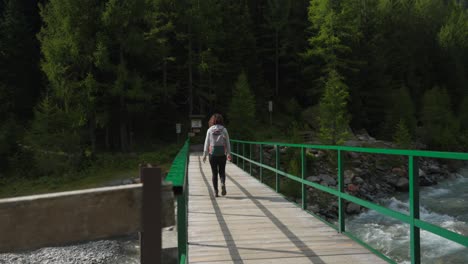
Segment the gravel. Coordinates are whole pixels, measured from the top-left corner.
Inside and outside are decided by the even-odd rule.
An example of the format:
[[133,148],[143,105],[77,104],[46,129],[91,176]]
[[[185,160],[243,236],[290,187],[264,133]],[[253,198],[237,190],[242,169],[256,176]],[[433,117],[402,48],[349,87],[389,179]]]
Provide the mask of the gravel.
[[123,239],[121,240],[106,240],[90,242],[82,244],[60,247],[52,247],[42,248],[34,251],[19,253],[14,253],[0,254],[0,264],[86,264],[134,264],[139,263],[139,243],[137,239]]

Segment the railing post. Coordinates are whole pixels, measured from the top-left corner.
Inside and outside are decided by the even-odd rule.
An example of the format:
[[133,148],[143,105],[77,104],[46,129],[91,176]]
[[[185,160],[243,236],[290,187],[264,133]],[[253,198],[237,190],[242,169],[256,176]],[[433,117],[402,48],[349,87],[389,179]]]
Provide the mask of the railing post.
[[182,256],[186,254],[187,250],[187,228],[186,203],[185,190],[183,190],[181,194],[177,195],[177,221],[178,243],[178,257],[179,261],[181,260]]
[[140,260],[142,264],[161,263],[161,250],[162,246],[161,235],[161,190],[161,171],[159,168],[143,167],[140,170],[140,177],[143,184],[142,201],[142,216],[141,247]]
[[420,215],[419,192],[419,168],[417,160],[414,156],[409,156],[408,164],[409,184],[409,196],[410,216],[411,220],[410,225],[410,241],[411,263],[414,264],[419,264],[421,259],[420,256],[420,229],[415,226],[415,219],[419,219]]
[[[249,144],[249,159],[252,160],[252,144]],[[250,174],[252,177],[252,162],[249,162],[249,166],[250,164],[249,169]]]
[[344,190],[344,183],[343,162],[343,158],[344,158],[343,154],[340,149],[339,151],[338,149],[338,177],[338,191],[340,192],[340,196],[338,198],[338,203],[339,223],[339,231],[340,233],[345,232],[345,217],[344,202],[341,196]]
[[[264,165],[263,164],[263,146],[264,145],[260,144],[260,164]],[[263,182],[263,168],[261,165],[259,169],[260,171],[260,182],[264,183]]]
[[245,143],[242,143],[242,150],[243,148],[242,154],[242,158],[243,156],[242,161],[242,168],[245,172]]
[[[303,147],[301,147],[301,172],[302,180],[304,180],[306,176],[306,170],[307,166],[306,161],[305,148]],[[303,182],[301,183],[302,189],[301,187],[302,193],[302,208],[304,211],[307,207],[307,195],[306,186]]]
[[279,162],[280,153],[279,149],[279,145],[275,145],[276,161],[276,171],[275,173],[276,177],[275,184],[276,188],[276,192],[279,192],[280,190],[279,174],[278,173],[280,161]]
[[239,144],[241,143],[237,142],[237,146],[236,151],[237,149],[236,154],[237,152],[236,159],[236,164],[239,168],[240,167],[239,164],[239,154],[240,156]]

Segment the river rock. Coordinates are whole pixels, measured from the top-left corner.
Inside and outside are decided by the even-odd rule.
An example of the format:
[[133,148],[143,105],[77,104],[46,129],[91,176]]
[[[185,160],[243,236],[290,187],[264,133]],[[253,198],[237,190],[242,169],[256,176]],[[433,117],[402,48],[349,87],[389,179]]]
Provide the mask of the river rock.
[[396,186],[397,190],[402,191],[407,191],[409,187],[409,183],[408,179],[407,179],[403,177],[399,178],[396,184]]
[[397,184],[400,178],[401,177],[395,174],[391,173],[389,174],[385,174],[383,177],[383,179],[387,182],[392,185],[397,186]]
[[426,175],[426,173],[421,169],[419,169],[419,173],[418,171],[420,177]]
[[407,172],[402,168],[398,167],[396,167],[392,169],[392,173],[393,173],[401,177],[402,177],[406,176]]
[[344,176],[345,178],[349,178],[352,179],[355,175],[355,173],[351,170],[345,170],[344,172]]
[[419,185],[422,186],[431,186],[437,184],[437,181],[430,177],[426,175],[424,175],[419,177]]
[[312,182],[316,182],[316,183],[320,182],[320,177],[316,176],[310,176],[305,179]]
[[359,186],[353,184],[349,184],[347,187],[347,190],[350,192],[354,193],[358,191],[359,191]]
[[336,186],[337,183],[335,179],[330,176],[325,174],[323,174],[319,175],[319,176],[323,182],[327,184],[329,186]]
[[311,212],[316,214],[319,213],[320,209],[318,205],[309,205],[307,208],[307,210]]
[[365,183],[364,182],[364,180],[360,177],[356,177],[352,180],[354,180],[354,183],[359,184]]
[[358,153],[354,152],[347,152],[348,159],[349,158],[354,160],[358,160],[360,157],[360,155]]
[[361,212],[361,208],[360,205],[355,204],[353,203],[349,203],[346,207],[346,213],[351,214],[359,214]]

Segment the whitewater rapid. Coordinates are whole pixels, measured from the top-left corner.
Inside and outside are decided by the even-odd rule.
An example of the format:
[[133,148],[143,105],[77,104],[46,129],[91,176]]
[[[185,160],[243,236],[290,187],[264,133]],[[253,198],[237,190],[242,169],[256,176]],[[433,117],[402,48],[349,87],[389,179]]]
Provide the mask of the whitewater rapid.
[[[468,169],[464,169],[450,179],[430,187],[421,187],[420,192],[420,219],[468,237]],[[405,264],[410,262],[410,234],[409,225],[370,210],[355,217],[350,218],[346,223],[347,230],[397,262]],[[421,229],[421,263],[434,264],[468,264],[468,248]],[[407,214],[409,210],[408,194],[400,194],[394,197],[379,201],[380,204],[390,209]]]

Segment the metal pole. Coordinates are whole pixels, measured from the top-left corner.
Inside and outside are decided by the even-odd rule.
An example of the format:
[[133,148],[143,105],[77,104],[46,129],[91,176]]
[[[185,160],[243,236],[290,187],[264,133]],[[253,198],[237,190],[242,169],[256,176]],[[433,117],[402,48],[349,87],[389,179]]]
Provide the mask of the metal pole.
[[279,146],[277,145],[275,145],[276,161],[276,179],[275,183],[276,181],[275,187],[276,185],[276,192],[279,192],[280,190],[279,174],[278,173],[280,161],[279,160],[280,155]]
[[245,172],[245,158],[244,160],[245,156],[245,143],[242,143],[242,149],[243,147],[242,155],[243,159],[242,160],[242,168]]
[[[301,172],[302,179],[304,180],[306,176],[306,161],[305,148],[303,147],[301,147],[301,163],[302,167]],[[301,183],[302,189],[301,187],[302,193],[302,208],[304,211],[307,207],[307,196],[306,185],[303,183]]]
[[[264,165],[263,164],[263,146],[264,145],[260,144],[260,164]],[[260,169],[260,182],[264,183],[263,182],[263,167],[260,166],[259,171]]]
[[418,264],[421,262],[420,253],[420,230],[415,224],[415,220],[419,219],[420,215],[419,200],[419,168],[417,160],[414,156],[409,156],[408,164],[409,184],[409,193],[410,199],[409,199],[411,223],[410,221],[410,241],[411,263],[414,264]]
[[342,198],[341,197],[341,193],[343,193],[344,189],[343,165],[343,154],[340,149],[338,152],[338,191],[340,192],[340,196],[338,198],[338,203],[339,223],[339,231],[340,233],[345,232],[345,219],[344,206],[344,202]]
[[183,190],[181,194],[177,195],[177,215],[178,249],[178,256],[179,262],[184,254],[186,257],[187,248],[187,218],[186,203],[185,190]]
[[[252,159],[252,144],[249,144],[249,157],[251,161]],[[252,162],[249,162],[249,166],[250,164],[249,169],[250,175],[252,175]]]
[[239,157],[240,153],[239,148],[239,142],[237,142],[237,147],[236,151],[237,149],[236,154],[237,152],[236,159],[236,165],[239,166]]

